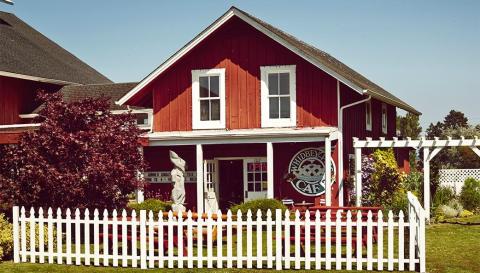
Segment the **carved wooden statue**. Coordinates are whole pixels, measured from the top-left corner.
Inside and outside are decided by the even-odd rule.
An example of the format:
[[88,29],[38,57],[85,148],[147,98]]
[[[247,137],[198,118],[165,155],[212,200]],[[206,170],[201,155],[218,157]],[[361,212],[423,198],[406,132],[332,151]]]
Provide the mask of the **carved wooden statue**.
[[171,196],[173,202],[172,209],[175,212],[185,212],[186,210],[185,205],[184,207],[185,201],[185,189],[184,185],[185,179],[185,174],[186,162],[181,158],[174,152],[170,150],[170,161],[173,163],[174,167],[171,172],[172,180],[173,184],[173,188]]

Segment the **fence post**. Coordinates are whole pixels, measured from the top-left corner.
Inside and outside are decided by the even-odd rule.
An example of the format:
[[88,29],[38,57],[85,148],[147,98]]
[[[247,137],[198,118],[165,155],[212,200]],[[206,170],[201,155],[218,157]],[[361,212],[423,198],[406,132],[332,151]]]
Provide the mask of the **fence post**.
[[141,209],[140,214],[140,265],[141,269],[147,269],[147,255],[146,234],[146,211]]
[[13,238],[14,244],[13,242],[14,258],[14,263],[19,263],[20,261],[19,248],[19,208],[18,206],[14,206],[13,209]]

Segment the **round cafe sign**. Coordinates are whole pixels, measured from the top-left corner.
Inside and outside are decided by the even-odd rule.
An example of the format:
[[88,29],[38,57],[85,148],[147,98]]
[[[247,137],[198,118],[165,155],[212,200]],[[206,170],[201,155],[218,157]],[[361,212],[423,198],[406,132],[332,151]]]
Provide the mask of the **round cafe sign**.
[[[300,151],[291,159],[288,171],[294,177],[291,182],[292,186],[300,193],[307,196],[317,196],[322,195],[325,191],[325,156],[324,149],[318,148],[307,148]],[[336,171],[334,162],[332,158],[331,164],[332,168],[332,184],[335,182],[334,179]]]

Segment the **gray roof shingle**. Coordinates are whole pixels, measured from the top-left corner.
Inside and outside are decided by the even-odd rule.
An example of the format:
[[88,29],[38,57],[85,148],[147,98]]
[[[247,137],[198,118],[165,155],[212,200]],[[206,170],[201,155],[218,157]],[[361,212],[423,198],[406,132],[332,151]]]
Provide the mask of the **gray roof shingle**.
[[36,30],[14,15],[10,13],[0,11],[0,71],[44,78],[49,79],[82,84],[88,84],[111,83],[109,79],[51,40]]

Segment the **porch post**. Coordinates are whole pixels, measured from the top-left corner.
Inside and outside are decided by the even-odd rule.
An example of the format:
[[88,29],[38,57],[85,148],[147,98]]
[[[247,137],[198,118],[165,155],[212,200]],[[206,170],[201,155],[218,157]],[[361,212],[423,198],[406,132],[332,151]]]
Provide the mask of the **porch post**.
[[326,206],[330,206],[332,205],[332,201],[331,194],[332,196],[331,189],[331,142],[330,137],[326,137],[325,140],[325,198]]
[[361,148],[355,148],[355,174],[356,200],[356,205],[357,207],[361,206],[362,194],[362,170],[361,172],[362,166],[362,153]]
[[423,161],[424,165],[424,194],[423,192],[424,198],[424,208],[426,213],[426,217],[429,221],[430,217],[430,159],[429,161],[430,154],[430,150],[428,147],[424,147]]
[[[135,191],[135,198],[137,203],[143,203],[144,201],[144,190],[140,188],[137,188]],[[144,159],[144,147],[142,146],[141,145],[138,149],[140,154],[141,154],[142,159]],[[144,175],[143,172],[138,171],[137,174],[139,180],[143,180],[144,179]]]
[[196,144],[196,165],[197,185],[196,189],[197,193],[197,212],[199,213],[203,213],[204,209],[204,190],[203,186],[204,182],[203,163],[204,159],[203,158],[203,149],[202,144]]
[[344,177],[343,146],[343,134],[340,130],[338,133],[337,146],[337,150],[338,154],[337,158],[338,164],[338,171],[337,169],[338,174],[338,178],[339,198],[339,206],[344,206]]
[[266,143],[267,149],[267,198],[272,199],[274,198],[274,159],[273,148],[273,144],[272,142],[268,142]]

